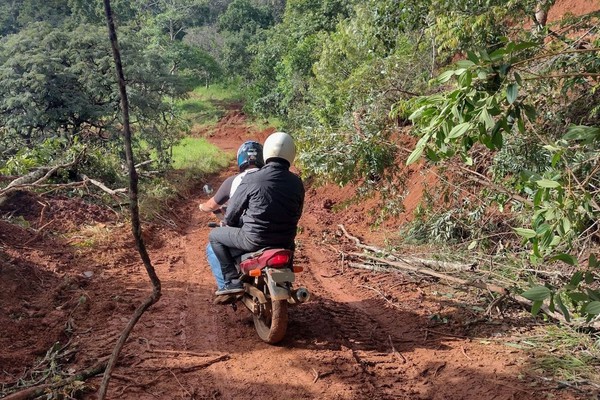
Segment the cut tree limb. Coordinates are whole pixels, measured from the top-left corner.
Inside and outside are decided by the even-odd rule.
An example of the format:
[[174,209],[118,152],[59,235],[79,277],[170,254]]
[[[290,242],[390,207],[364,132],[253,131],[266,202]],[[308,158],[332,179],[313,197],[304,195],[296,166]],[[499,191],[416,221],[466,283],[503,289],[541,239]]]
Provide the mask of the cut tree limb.
[[18,392],[13,393],[3,398],[5,400],[28,400],[37,398],[45,394],[49,390],[55,390],[68,385],[76,381],[84,381],[103,372],[106,368],[108,359],[103,359],[93,366],[79,373],[53,384],[45,384],[27,388]]
[[400,255],[396,253],[387,251],[378,247],[364,244],[356,237],[347,232],[344,226],[340,224],[338,226],[346,237],[353,241],[357,247],[381,254],[388,254],[399,261],[409,264],[421,264],[428,267],[435,267],[443,269],[449,269],[461,271],[473,271],[476,267],[476,263],[469,264],[434,260],[426,259],[410,256]]
[[350,252],[349,254],[357,257],[361,257],[381,263],[390,265],[394,267],[443,279],[452,282],[465,286],[469,286],[487,290],[503,295],[508,295],[509,293],[507,289],[493,284],[472,280],[468,280],[440,273],[429,268],[423,267],[419,267],[403,262],[398,262],[392,261],[378,257],[375,257],[367,254]]
[[[388,259],[377,257],[364,253],[351,252],[347,254],[357,257],[373,261],[400,269],[435,277],[444,280],[463,286],[473,287],[489,291],[511,299],[528,309],[531,310],[533,302],[520,295],[512,293],[506,288],[495,284],[488,283],[478,280],[468,280],[445,274],[438,272],[426,267],[416,266],[404,261],[392,261]],[[572,321],[567,321],[561,313],[551,311],[547,306],[543,305],[540,309],[549,317],[563,324],[571,326],[587,326],[596,329],[600,329],[600,320],[592,323],[576,323]],[[339,225],[345,235],[355,242],[357,246],[363,248],[380,253],[383,251],[373,246],[363,245],[359,239],[349,234],[342,225]],[[350,263],[349,266],[357,266],[359,269],[368,267],[362,263]],[[376,266],[370,269],[376,270]]]

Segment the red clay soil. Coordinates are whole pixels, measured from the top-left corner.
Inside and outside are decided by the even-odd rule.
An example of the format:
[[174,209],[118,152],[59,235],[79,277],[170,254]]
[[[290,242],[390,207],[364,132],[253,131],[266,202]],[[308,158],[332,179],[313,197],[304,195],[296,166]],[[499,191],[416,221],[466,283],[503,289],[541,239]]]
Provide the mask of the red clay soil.
[[[338,252],[357,250],[336,226],[340,223],[366,243],[381,245],[397,235],[396,230],[371,228],[374,218],[368,212],[373,206],[368,200],[345,207],[330,206],[353,195],[350,188],[308,186],[305,210],[298,239],[297,264],[305,267],[296,284],[306,286],[312,294],[312,301],[291,309],[287,336],[279,346],[266,345],[257,338],[249,312],[241,306],[237,309],[212,304],[215,285],[204,255],[211,216],[199,212],[197,206],[205,197],[199,188],[206,182],[215,186],[235,171],[233,167],[200,183],[156,223],[144,225],[144,236],[153,263],[162,282],[162,298],[141,319],[123,350],[110,384],[108,397],[112,399],[502,399],[590,398],[567,387],[560,388],[555,381],[536,378],[529,353],[504,344],[536,324],[527,313],[516,314],[516,319],[484,318],[476,295],[403,273],[379,273],[349,268]],[[63,197],[40,198],[24,193],[13,198],[0,212],[25,226],[0,222],[0,383],[11,386],[22,378],[29,383],[44,376],[31,371],[50,371],[48,360],[55,354],[56,370],[67,374],[83,370],[109,354],[136,306],[152,291],[134,245],[129,226],[111,211]],[[251,138],[263,139],[270,132],[251,132],[241,112],[233,110],[223,119],[209,140],[231,152],[242,141]],[[86,389],[75,397],[93,399],[100,382],[99,376],[86,381]],[[57,341],[66,349],[58,353],[48,352]]]

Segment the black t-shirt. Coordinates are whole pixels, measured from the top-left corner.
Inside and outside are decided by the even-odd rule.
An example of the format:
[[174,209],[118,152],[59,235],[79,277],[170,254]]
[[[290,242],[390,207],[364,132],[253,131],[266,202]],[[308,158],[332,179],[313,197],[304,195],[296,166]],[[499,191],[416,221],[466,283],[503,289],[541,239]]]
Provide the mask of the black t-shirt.
[[226,179],[221,185],[218,189],[215,195],[213,196],[216,203],[221,206],[225,204],[229,200],[232,184],[237,175],[235,175]]

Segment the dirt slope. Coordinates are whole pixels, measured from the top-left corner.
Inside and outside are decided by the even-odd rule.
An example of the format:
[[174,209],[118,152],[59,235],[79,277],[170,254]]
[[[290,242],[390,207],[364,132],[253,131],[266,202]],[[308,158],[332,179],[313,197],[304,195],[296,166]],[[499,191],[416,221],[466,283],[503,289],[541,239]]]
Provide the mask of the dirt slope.
[[[335,187],[308,188],[305,211],[298,240],[298,262],[306,271],[298,276],[298,284],[306,286],[314,296],[310,302],[290,310],[290,321],[287,338],[277,347],[259,341],[247,310],[211,304],[215,285],[204,256],[210,217],[196,210],[202,196],[199,185],[162,217],[162,223],[143,226],[151,258],[163,283],[163,298],[143,316],[124,349],[111,382],[109,399],[544,399],[552,396],[563,399],[587,398],[567,388],[559,389],[556,383],[536,379],[526,352],[505,345],[515,333],[532,328],[532,319],[524,313],[517,320],[483,319],[474,293],[459,292],[420,277],[349,269],[335,249],[354,249],[336,226],[342,224],[366,242],[380,245],[395,232],[375,232],[367,225],[374,219],[365,213],[372,207],[367,201],[334,211],[330,204],[349,194]],[[128,225],[110,212],[65,198],[40,199],[21,194],[0,212],[30,221],[28,229],[0,222],[0,350],[1,383],[12,384],[22,377],[33,380],[25,371],[51,369],[39,364],[56,340],[69,350],[56,357],[61,370],[72,373],[87,367],[111,352],[114,342],[140,300],[149,294],[150,286],[133,245]],[[229,152],[247,138],[263,139],[269,132],[248,132],[243,114],[233,109],[209,138]],[[101,378],[88,380],[88,390],[79,397],[92,398]],[[232,168],[206,180],[214,186],[236,171]]]

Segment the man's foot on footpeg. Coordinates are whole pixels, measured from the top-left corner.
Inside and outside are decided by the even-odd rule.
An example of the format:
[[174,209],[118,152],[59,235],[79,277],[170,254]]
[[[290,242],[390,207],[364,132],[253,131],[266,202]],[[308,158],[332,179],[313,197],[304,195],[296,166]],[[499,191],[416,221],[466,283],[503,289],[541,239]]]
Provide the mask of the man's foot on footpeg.
[[243,293],[236,293],[238,294],[219,295],[214,297],[213,304],[220,305],[229,305],[229,304],[233,305],[243,297]]
[[214,294],[218,296],[222,295],[226,295],[240,293],[244,292],[244,288],[242,282],[238,281],[233,281],[229,283],[224,285],[223,287],[218,289]]

